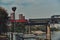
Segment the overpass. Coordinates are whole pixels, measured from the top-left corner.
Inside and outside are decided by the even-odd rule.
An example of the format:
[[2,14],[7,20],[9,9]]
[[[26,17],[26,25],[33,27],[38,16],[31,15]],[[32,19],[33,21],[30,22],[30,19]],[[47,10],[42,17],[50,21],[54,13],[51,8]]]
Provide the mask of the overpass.
[[40,19],[29,19],[29,22],[24,24],[29,25],[45,25],[46,27],[46,38],[47,40],[51,40],[51,33],[50,28],[50,24],[59,24],[60,22],[60,18],[44,18]]
[[39,19],[29,19],[28,23],[27,21],[26,24],[27,25],[46,25],[50,23],[51,24],[60,24],[60,18],[41,18]]

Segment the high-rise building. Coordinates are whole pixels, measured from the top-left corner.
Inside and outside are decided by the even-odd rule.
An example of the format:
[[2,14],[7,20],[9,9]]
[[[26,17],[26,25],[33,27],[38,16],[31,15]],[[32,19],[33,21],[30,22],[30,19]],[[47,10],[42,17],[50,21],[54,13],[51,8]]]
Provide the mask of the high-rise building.
[[26,20],[25,19],[25,17],[24,15],[22,19]]
[[11,13],[10,15],[10,19],[13,20],[14,20],[14,13]]
[[23,17],[23,14],[19,14],[19,19],[15,19],[14,21],[14,13],[11,13],[10,18],[11,23],[12,22],[16,21],[14,22],[27,22],[27,18],[26,20],[24,15]]
[[19,14],[19,20],[21,20],[25,19],[25,15],[24,17],[23,14]]

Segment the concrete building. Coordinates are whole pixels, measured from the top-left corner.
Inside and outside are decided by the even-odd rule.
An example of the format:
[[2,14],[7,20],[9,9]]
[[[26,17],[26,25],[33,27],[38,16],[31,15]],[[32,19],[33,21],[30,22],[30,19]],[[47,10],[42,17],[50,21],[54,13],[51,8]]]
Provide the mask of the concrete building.
[[13,20],[14,20],[14,13],[11,13],[10,15],[10,19]]
[[19,20],[24,19],[25,19],[25,15],[24,17],[23,14],[19,14]]
[[26,20],[24,15],[23,17],[23,14],[19,14],[19,19],[14,20],[14,14],[12,12],[10,16],[10,21],[12,22],[16,21],[14,22],[27,22],[27,18]]

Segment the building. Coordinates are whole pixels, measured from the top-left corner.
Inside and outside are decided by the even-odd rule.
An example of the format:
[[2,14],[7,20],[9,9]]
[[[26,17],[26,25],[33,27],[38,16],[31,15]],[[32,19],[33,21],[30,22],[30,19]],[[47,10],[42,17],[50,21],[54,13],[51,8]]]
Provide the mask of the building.
[[24,19],[25,19],[25,15],[24,17],[23,14],[19,14],[19,20]]
[[24,15],[23,17],[23,14],[19,14],[19,19],[14,20],[14,14],[12,12],[10,16],[10,21],[12,22],[16,21],[14,22],[27,22],[27,18],[26,20]]
[[14,13],[11,13],[10,15],[10,19],[13,20],[14,20]]

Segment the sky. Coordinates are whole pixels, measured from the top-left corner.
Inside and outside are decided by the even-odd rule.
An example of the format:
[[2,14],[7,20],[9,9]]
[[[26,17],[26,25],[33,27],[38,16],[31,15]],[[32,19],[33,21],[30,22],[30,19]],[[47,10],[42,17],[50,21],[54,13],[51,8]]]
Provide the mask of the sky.
[[15,17],[16,15],[16,19],[18,19],[18,14],[22,14],[20,13],[24,14],[25,17],[29,19],[30,18],[49,18],[53,15],[60,15],[60,0],[0,0],[0,6],[5,8],[7,10],[8,14],[11,14],[12,12],[12,7],[16,6],[17,7],[16,11],[15,15],[16,13]]

